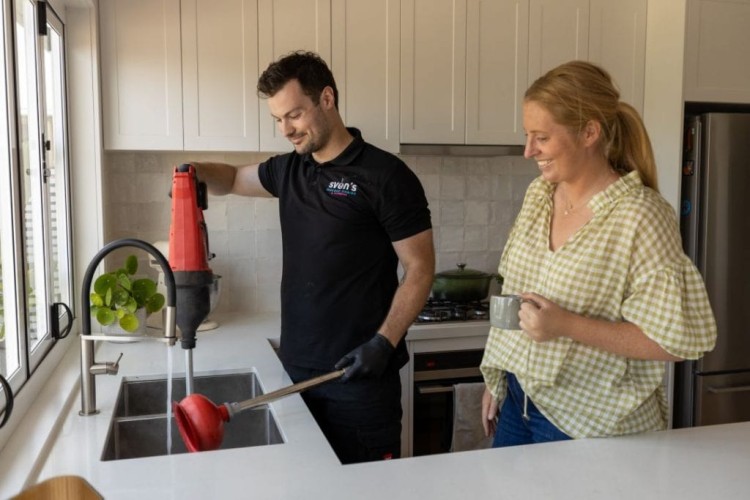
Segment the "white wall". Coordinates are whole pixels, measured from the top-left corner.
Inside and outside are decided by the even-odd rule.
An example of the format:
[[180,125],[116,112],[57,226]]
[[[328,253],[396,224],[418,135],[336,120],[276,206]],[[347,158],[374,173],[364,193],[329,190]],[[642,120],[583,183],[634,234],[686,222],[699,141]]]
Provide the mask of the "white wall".
[[658,170],[658,180],[661,193],[678,212],[680,198],[683,103],[683,84],[684,46],[686,15],[686,0],[649,0],[648,7],[646,57],[646,71],[643,118],[652,142]]
[[[500,256],[512,223],[519,210],[527,187],[538,172],[536,163],[517,157],[402,156],[403,160],[415,171],[424,186],[432,214],[438,271],[453,269],[458,262],[465,262],[468,267],[496,273]],[[281,272],[281,236],[276,199],[209,196],[209,209],[204,214],[209,231],[210,248],[217,256],[210,264],[214,273],[222,275],[222,288],[218,311],[238,311],[259,312],[280,310],[279,291]],[[169,240],[170,202],[167,196],[171,179],[171,168],[183,162],[205,160],[222,161],[237,165],[256,163],[265,159],[269,154],[107,152],[105,158],[103,172],[105,212],[105,241],[131,236],[149,241]]]

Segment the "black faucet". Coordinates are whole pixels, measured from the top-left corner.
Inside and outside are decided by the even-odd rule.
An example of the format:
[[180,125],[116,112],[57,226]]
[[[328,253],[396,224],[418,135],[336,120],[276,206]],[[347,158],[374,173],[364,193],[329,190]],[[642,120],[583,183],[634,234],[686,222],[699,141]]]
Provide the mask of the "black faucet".
[[176,289],[174,276],[168,261],[161,252],[152,245],[142,240],[126,238],[113,241],[102,248],[94,257],[88,267],[84,276],[81,293],[82,314],[83,320],[81,336],[81,410],[79,414],[84,416],[99,413],[96,408],[95,375],[100,374],[116,374],[119,369],[119,358],[115,363],[109,362],[96,364],[94,360],[94,341],[99,340],[113,340],[112,336],[91,334],[90,290],[96,268],[106,255],[115,250],[122,247],[137,247],[149,253],[158,263],[163,271],[167,293],[165,315],[164,335],[160,337],[144,337],[153,340],[166,341],[170,346],[176,343],[175,325]]

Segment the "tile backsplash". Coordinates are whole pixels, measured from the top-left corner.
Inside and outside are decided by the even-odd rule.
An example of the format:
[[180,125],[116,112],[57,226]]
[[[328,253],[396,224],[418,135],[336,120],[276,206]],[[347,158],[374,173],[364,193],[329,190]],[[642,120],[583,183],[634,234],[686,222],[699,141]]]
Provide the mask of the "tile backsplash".
[[[438,271],[452,269],[459,261],[471,268],[495,273],[509,231],[522,202],[525,190],[538,173],[535,163],[518,157],[401,156],[420,178],[426,192],[432,216]],[[281,268],[281,238],[276,199],[209,196],[208,209],[204,213],[209,232],[210,251],[217,256],[209,262],[213,272],[222,276],[218,311],[278,311]],[[167,195],[170,188],[172,167],[188,161],[216,161],[239,165],[250,164],[265,160],[269,154],[157,152],[106,152],[104,159],[105,241],[130,237],[152,242],[169,240],[171,202]]]

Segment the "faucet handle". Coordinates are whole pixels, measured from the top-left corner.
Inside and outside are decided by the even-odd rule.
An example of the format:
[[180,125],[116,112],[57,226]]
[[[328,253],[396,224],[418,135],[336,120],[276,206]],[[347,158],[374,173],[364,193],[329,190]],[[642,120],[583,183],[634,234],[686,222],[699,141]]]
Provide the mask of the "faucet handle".
[[95,364],[90,367],[90,373],[94,375],[107,374],[112,375],[116,375],[119,371],[119,363],[123,355],[122,351],[119,356],[115,362],[107,362]]

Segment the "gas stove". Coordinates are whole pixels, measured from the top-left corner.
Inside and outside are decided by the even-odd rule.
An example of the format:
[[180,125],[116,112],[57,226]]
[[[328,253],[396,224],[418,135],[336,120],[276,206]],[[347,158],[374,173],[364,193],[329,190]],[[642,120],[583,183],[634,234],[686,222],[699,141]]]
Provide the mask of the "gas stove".
[[432,323],[453,322],[487,321],[489,318],[489,301],[459,302],[444,301],[429,299],[415,321],[416,324]]

